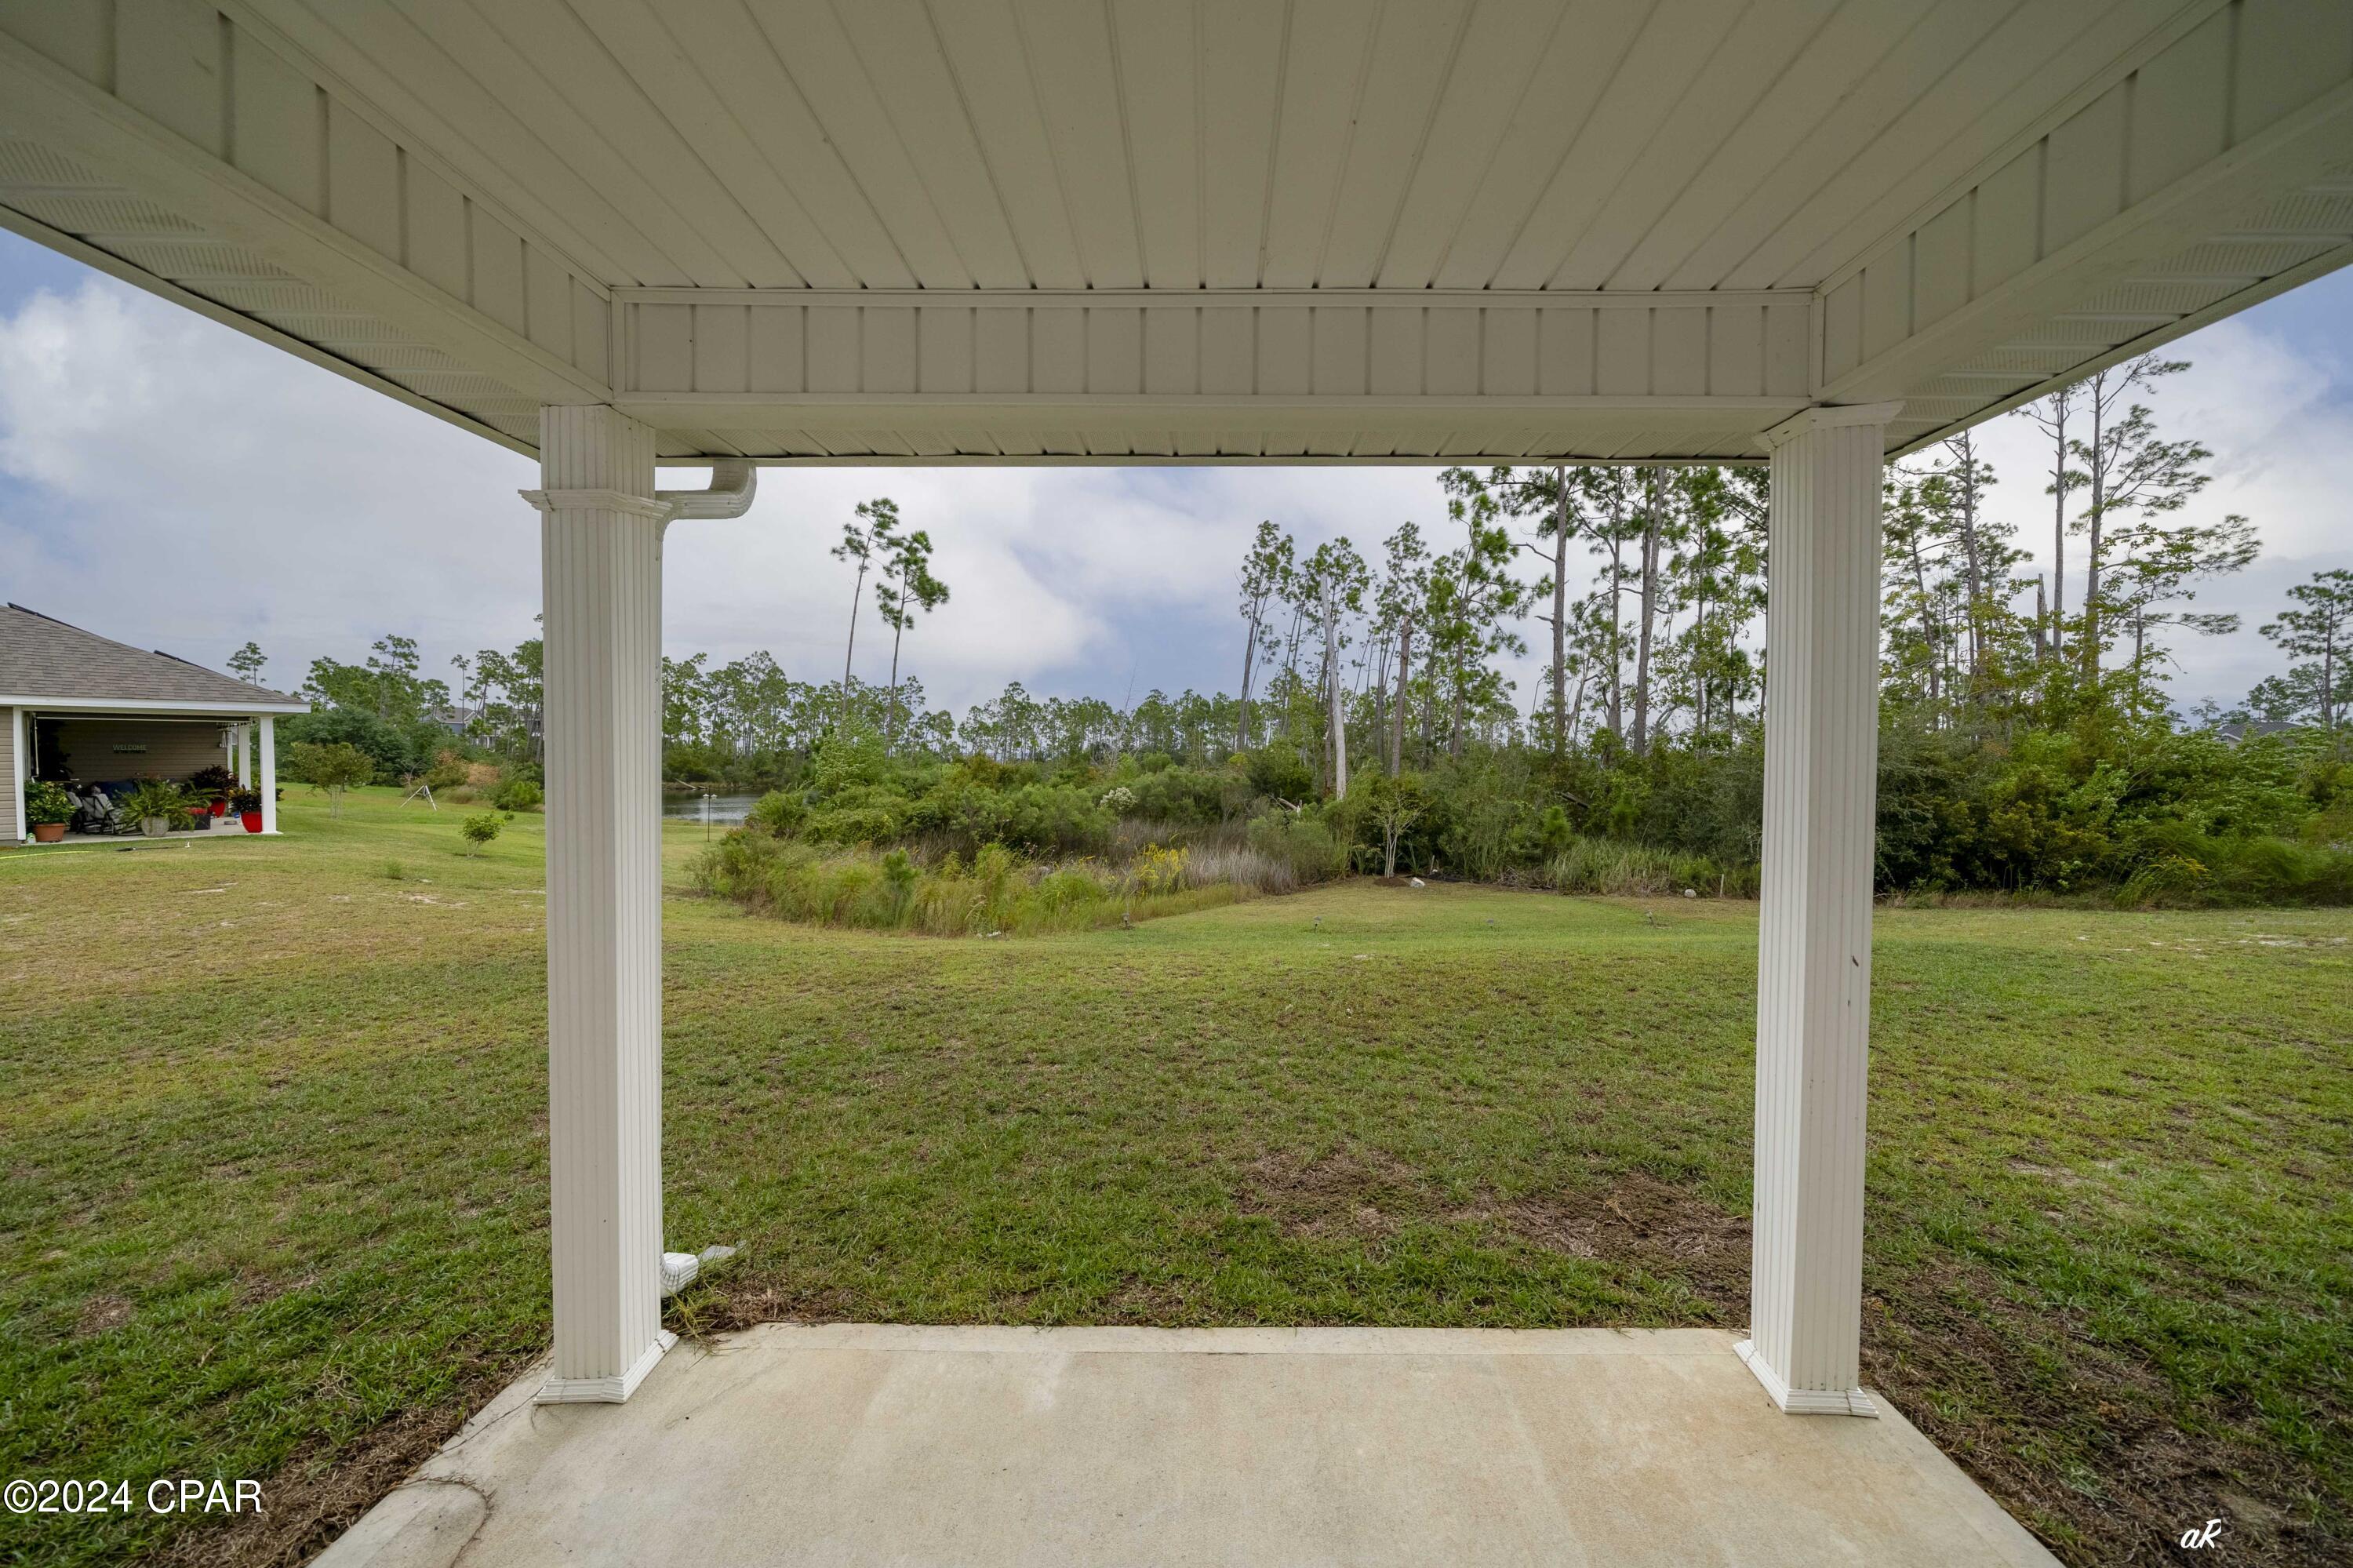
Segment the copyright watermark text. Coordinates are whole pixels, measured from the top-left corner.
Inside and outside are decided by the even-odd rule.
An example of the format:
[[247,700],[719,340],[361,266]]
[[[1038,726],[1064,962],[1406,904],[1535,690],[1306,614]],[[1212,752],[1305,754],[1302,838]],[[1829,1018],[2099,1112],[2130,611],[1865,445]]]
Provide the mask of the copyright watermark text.
[[128,1479],[91,1478],[15,1478],[0,1489],[7,1513],[18,1515],[93,1515],[142,1512],[152,1514],[215,1514],[260,1512],[263,1508],[260,1481],[243,1478],[163,1477],[142,1485]]

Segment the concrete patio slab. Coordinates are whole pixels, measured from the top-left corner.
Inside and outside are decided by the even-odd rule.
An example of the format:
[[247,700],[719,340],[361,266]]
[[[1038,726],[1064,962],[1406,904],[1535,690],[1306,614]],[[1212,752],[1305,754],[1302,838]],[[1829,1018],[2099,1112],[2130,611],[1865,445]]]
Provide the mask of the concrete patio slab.
[[1894,1410],[1876,1420],[1780,1414],[1721,1331],[1025,1329],[767,1325],[705,1348],[673,1350],[625,1406],[536,1405],[543,1368],[523,1377],[318,1561],[322,1568],[580,1565],[1193,1563],[1305,1564],[2048,1564],[2055,1560]]

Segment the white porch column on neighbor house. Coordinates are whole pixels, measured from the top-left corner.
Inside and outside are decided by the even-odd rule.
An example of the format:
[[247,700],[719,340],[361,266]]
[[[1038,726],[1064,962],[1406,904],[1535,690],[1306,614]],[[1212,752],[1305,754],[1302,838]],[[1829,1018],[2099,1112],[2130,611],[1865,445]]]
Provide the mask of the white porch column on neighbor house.
[[250,788],[251,768],[249,758],[250,747],[248,731],[249,722],[240,722],[227,726],[227,741],[235,786],[239,789]]
[[259,795],[263,834],[275,834],[279,830],[273,716],[265,715],[257,716],[258,735],[258,790]]
[[1739,1351],[1784,1412],[1877,1414],[1858,1383],[1875,786],[1883,427],[1900,405],[1809,409],[1766,434],[1771,465],[1767,646],[1766,773],[1759,963],[1751,1325]]
[[554,1366],[543,1402],[624,1401],[675,1338],[661,1329],[659,767],[662,532],[671,506],[655,498],[655,442],[650,428],[599,405],[542,409],[543,491],[523,493],[543,514],[544,736]]

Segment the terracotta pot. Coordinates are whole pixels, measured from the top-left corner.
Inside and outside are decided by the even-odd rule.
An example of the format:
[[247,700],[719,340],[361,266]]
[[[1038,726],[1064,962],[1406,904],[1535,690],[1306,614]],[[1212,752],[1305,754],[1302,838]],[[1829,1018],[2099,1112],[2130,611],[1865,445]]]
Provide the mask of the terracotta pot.
[[246,832],[252,833],[259,833],[262,832],[262,813],[257,810],[240,813],[240,821]]
[[61,822],[33,823],[32,832],[35,842],[48,843],[59,842],[65,835],[68,824]]

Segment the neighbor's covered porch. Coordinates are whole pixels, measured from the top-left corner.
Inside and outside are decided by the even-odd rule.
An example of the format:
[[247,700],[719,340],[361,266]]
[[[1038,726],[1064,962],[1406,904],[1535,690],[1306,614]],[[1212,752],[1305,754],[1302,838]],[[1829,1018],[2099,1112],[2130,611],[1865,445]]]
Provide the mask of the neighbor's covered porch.
[[[240,713],[215,705],[161,705],[146,707],[50,702],[11,708],[8,736],[16,839],[29,842],[87,842],[122,837],[121,821],[109,821],[94,797],[119,798],[143,779],[159,779],[185,786],[216,768],[229,776],[230,791],[192,790],[192,803],[207,807],[217,799],[224,810],[205,812],[210,825],[175,826],[158,837],[195,837],[246,830],[230,795],[248,791],[255,796],[255,831],[267,835],[278,832],[278,784],[274,713]],[[62,785],[75,800],[75,814],[57,837],[42,833],[26,801],[35,786],[42,781]]]

